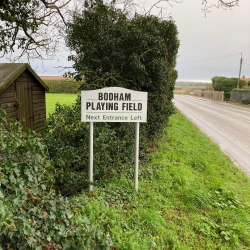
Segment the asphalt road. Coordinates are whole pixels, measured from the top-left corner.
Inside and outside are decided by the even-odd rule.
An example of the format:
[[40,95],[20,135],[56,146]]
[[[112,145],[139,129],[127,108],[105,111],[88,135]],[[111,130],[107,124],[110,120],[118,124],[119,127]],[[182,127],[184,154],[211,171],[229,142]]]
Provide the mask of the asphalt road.
[[177,109],[187,117],[191,121],[214,142],[219,145],[222,151],[232,159],[232,161],[250,177],[250,108],[211,100],[187,95],[175,95],[173,101]]

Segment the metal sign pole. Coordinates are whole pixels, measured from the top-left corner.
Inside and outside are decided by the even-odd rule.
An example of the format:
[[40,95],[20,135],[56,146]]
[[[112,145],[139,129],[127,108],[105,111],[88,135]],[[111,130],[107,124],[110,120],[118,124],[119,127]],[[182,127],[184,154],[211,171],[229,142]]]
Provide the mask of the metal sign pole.
[[89,187],[89,191],[90,193],[93,189],[93,122],[90,122],[89,125],[89,183],[90,181]]
[[134,175],[134,187],[137,192],[138,190],[138,173],[139,157],[139,127],[140,123],[138,122],[136,122],[135,125],[135,158]]
[[136,91],[119,87],[107,87],[109,88],[104,88],[92,90],[87,90],[81,91],[81,122],[89,122],[89,193],[93,190],[94,186],[93,163],[93,134],[94,130],[93,125],[94,122],[131,122],[135,123],[135,146],[134,181],[134,187],[137,192],[138,190],[138,178],[139,156],[139,126],[141,122],[147,122],[147,106],[148,92]]

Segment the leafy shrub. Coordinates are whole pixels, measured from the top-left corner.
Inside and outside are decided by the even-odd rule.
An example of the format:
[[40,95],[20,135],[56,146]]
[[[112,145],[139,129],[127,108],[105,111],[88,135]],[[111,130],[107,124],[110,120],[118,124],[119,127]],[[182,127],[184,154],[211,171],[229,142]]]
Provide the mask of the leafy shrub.
[[59,194],[56,194],[54,187],[55,179],[54,181],[55,170],[47,155],[47,149],[44,145],[39,137],[33,132],[24,133],[20,124],[16,122],[6,124],[5,115],[0,106],[0,249],[58,249],[109,249],[111,242],[109,236],[102,233],[99,229],[95,227],[86,219],[76,220],[72,212],[77,203],[72,199],[66,199]]
[[79,93],[80,91],[79,89],[82,84],[82,82],[78,82],[74,80],[70,80],[67,79],[63,80],[44,80],[44,81],[49,88],[48,92],[51,93]]
[[224,100],[229,100],[230,98],[230,93],[232,92],[224,92]]
[[117,86],[139,91],[144,91],[148,92],[148,121],[146,125],[148,136],[155,136],[164,128],[170,115],[174,113],[174,108],[172,102],[174,86],[177,78],[177,71],[175,70],[176,60],[179,44],[177,28],[173,21],[161,20],[154,16],[144,16],[137,14],[132,18],[130,18],[120,10],[104,4],[103,1],[93,1],[90,7],[84,10],[81,16],[77,15],[68,26],[67,37],[67,44],[70,49],[76,53],[68,58],[73,62],[73,66],[76,71],[76,79],[81,79],[83,75],[85,82],[80,89],[94,89]]
[[[176,26],[172,21],[161,21],[157,17],[136,15],[131,19],[114,7],[105,5],[102,1],[97,1],[84,10],[82,16],[76,16],[68,26],[68,34],[67,41],[70,48],[77,53],[69,58],[73,61],[76,72],[76,79],[81,80],[83,75],[85,82],[81,85],[81,89],[95,89],[116,86],[136,90],[148,92],[148,123],[141,125],[140,133],[141,159],[145,152],[147,143],[149,139],[153,141],[155,136],[160,133],[165,126],[170,115],[174,113],[174,108],[172,102],[174,85],[177,75],[175,68],[176,57],[179,45]],[[80,119],[80,98],[73,108],[57,105],[56,112],[47,119],[45,141],[48,147],[50,156],[54,162],[56,170],[56,186],[65,195],[71,195],[87,187],[88,181],[88,157],[89,131],[87,123],[82,123]],[[134,124],[124,123],[95,123],[94,130],[94,178],[97,182],[111,175],[122,173],[124,168],[133,165],[134,152]]]
[[246,105],[250,104],[250,100],[246,98],[242,98],[241,101],[241,103]]
[[[45,144],[47,145],[50,156],[54,163],[56,170],[56,187],[64,195],[72,195],[88,187],[88,167],[89,145],[89,124],[81,122],[80,98],[72,107],[57,104],[55,112],[49,116],[46,122]],[[100,180],[106,178],[111,175],[122,173],[125,166],[133,166],[134,154],[134,132],[135,134],[134,124],[126,123],[95,123],[94,128],[94,180]],[[141,157],[146,147],[146,138],[140,138],[141,145]],[[143,134],[143,127],[141,130]]]
[[236,92],[245,93],[249,93],[250,91],[250,89],[246,88],[242,89],[238,89],[236,88],[231,91]]
[[[215,91],[220,91],[229,92],[233,90],[231,89],[237,88],[238,80],[238,78],[229,78],[220,76],[216,76],[211,79],[212,81],[213,86]],[[240,80],[239,87],[241,88],[246,85],[246,81],[242,80]]]

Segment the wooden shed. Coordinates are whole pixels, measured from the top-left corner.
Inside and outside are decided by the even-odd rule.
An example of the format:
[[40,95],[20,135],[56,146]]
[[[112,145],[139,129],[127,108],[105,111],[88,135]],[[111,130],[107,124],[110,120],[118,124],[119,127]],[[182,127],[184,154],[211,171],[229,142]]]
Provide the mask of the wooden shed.
[[44,82],[40,78],[32,69],[29,64],[21,63],[0,63],[0,103],[2,103],[5,110],[7,114],[7,119],[14,119],[19,121],[22,125],[25,132],[29,128],[37,132],[42,132],[46,116],[45,91],[49,89]]

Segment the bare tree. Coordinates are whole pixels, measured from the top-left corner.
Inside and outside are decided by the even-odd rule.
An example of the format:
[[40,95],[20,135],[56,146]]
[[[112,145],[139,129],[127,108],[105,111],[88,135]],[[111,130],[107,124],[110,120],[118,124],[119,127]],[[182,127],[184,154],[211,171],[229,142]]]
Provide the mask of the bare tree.
[[[7,54],[13,61],[20,58],[25,55],[29,58],[38,58],[49,59],[54,57],[57,51],[63,47],[65,34],[66,34],[67,24],[76,14],[81,13],[86,6],[102,0],[19,0],[0,0],[0,57],[6,57]],[[162,6],[159,6],[164,2],[170,5],[174,3],[181,3],[183,0],[158,0],[152,1],[152,3],[148,10],[142,8],[141,0],[103,0],[105,2],[123,8],[124,11],[129,12],[133,15],[136,12],[142,12],[149,15],[154,8],[160,8],[160,13],[162,13]],[[205,14],[213,7],[231,8],[239,4],[239,0],[230,1],[226,0],[201,0],[202,8]],[[17,54],[13,53],[18,50]]]
[[215,7],[217,8],[230,9],[234,7],[239,5],[239,0],[230,1],[226,0],[217,0],[212,3],[211,0],[202,0],[203,9],[202,7],[202,9],[206,17],[206,13],[210,11],[211,8]]
[[[239,5],[239,0],[233,0],[235,1],[229,0],[201,0],[202,10],[203,11],[205,16],[211,9],[215,7],[216,8],[230,9],[234,7]],[[155,1],[154,4],[152,4],[150,8],[147,12],[147,14],[150,14],[153,9],[156,8],[162,9],[163,8],[161,4],[166,3],[170,6],[172,7],[172,4],[175,3],[180,3],[184,0],[157,0],[159,1]]]
[[17,49],[19,52],[18,58],[26,54],[31,58],[48,58],[54,55],[62,40],[69,15],[71,0],[1,0],[0,5],[0,56],[2,57],[7,54],[11,54]]

